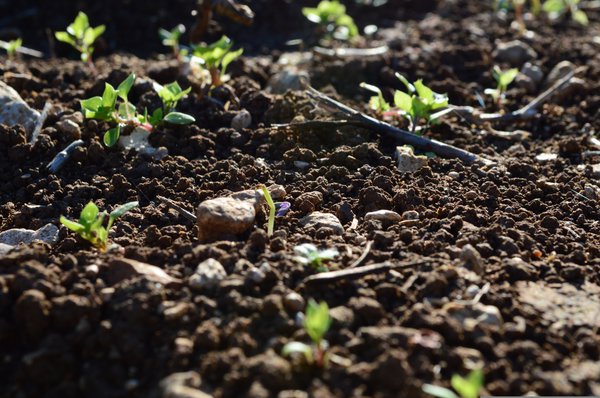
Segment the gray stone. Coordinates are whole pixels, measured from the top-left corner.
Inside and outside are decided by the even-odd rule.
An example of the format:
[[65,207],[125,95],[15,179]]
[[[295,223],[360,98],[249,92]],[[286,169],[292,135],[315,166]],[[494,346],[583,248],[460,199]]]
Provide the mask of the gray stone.
[[404,212],[402,215],[402,219],[405,220],[419,220],[420,216],[420,215],[417,211],[413,210],[411,210]]
[[305,301],[303,297],[299,294],[295,292],[291,292],[285,295],[283,300],[283,304],[286,310],[293,313],[298,312],[303,310],[305,306]]
[[307,228],[313,228],[317,229],[323,227],[332,229],[335,233],[340,234],[344,234],[344,229],[341,223],[338,218],[334,215],[330,213],[314,212],[300,219],[300,225]]
[[214,259],[209,258],[198,265],[194,274],[190,277],[189,284],[191,288],[198,290],[213,288],[219,284],[219,282],[225,278],[227,274],[221,263]]
[[0,124],[5,124],[9,126],[21,125],[30,133],[32,133],[40,116],[39,112],[29,107],[15,90],[4,82],[0,80]]
[[37,230],[31,230],[19,228],[11,229],[0,233],[0,242],[6,245],[15,246],[21,244],[28,244],[34,241],[41,241],[53,245],[58,241],[59,229],[53,224],[50,223]]
[[480,303],[451,302],[447,304],[439,311],[442,316],[452,318],[458,321],[464,329],[469,331],[474,329],[478,324],[482,324],[492,326],[499,327],[503,324],[503,320],[500,311],[497,307]]
[[237,113],[233,118],[231,122],[231,128],[236,129],[234,130],[240,131],[248,127],[249,127],[252,122],[252,117],[250,113],[245,109],[243,109]]
[[81,138],[81,132],[79,126],[73,121],[69,119],[65,119],[60,121],[56,123],[56,127],[59,133],[69,136],[72,139],[76,140]]
[[198,231],[198,237],[201,242],[216,240],[226,238],[232,238],[250,229],[254,223],[256,212],[255,208],[250,202],[229,197],[222,197],[204,201],[198,207],[196,211]]
[[466,244],[461,251],[460,257],[463,262],[471,269],[477,274],[481,275],[484,271],[483,264],[480,253],[470,244]]
[[397,167],[400,172],[412,173],[427,165],[429,159],[425,156],[418,156],[414,155],[413,149],[408,146],[400,146],[396,148],[395,157],[397,160]]
[[530,78],[533,83],[537,86],[542,83],[544,78],[544,74],[540,67],[528,62],[521,68],[520,73]]
[[499,62],[505,62],[510,64],[515,67],[519,67],[526,62],[537,58],[537,53],[527,44],[518,40],[507,42],[499,43],[493,53],[493,57]]
[[268,83],[267,90],[274,94],[284,94],[287,90],[297,91],[306,89],[310,83],[310,79],[308,73],[295,68],[288,68],[272,76]]
[[365,214],[365,220],[376,220],[394,222],[398,222],[402,220],[402,216],[396,212],[388,210],[378,210]]

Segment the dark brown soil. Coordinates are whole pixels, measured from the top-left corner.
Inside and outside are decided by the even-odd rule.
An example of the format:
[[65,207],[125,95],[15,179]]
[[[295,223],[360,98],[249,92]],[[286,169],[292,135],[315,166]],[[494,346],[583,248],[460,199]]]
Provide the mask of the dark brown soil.
[[[74,218],[90,199],[106,209],[136,199],[141,207],[120,219],[110,235],[122,252],[100,253],[62,227],[58,244],[52,247],[39,243],[23,246],[0,258],[0,397],[160,397],[159,381],[172,373],[193,371],[201,376],[201,389],[216,397],[303,397],[302,390],[312,397],[420,397],[422,383],[448,385],[451,375],[483,365],[487,392],[494,395],[600,395],[600,275],[600,223],[598,177],[581,153],[591,149],[583,129],[598,129],[599,103],[598,14],[590,12],[591,25],[584,29],[567,20],[550,22],[544,18],[529,22],[535,37],[525,39],[539,55],[535,61],[546,74],[561,60],[587,67],[581,76],[587,83],[585,89],[547,104],[534,120],[498,129],[529,131],[529,138],[519,142],[504,141],[452,117],[433,127],[426,135],[493,159],[497,164],[484,168],[437,157],[413,175],[398,172],[393,156],[397,143],[360,128],[308,129],[294,135],[268,126],[302,116],[313,117],[313,106],[302,91],[276,95],[265,92],[269,78],[284,67],[277,63],[288,39],[311,36],[299,8],[307,2],[252,1],[259,21],[249,29],[219,19],[211,34],[228,33],[249,55],[231,65],[231,87],[241,102],[226,111],[194,94],[181,101],[179,109],[197,118],[193,126],[157,130],[150,141],[169,150],[169,156],[158,162],[100,144],[104,125],[86,119],[80,131],[85,144],[59,173],[50,175],[44,166],[74,138],[57,132],[56,123],[62,116],[79,110],[78,100],[100,94],[105,80],[116,86],[130,71],[165,84],[176,79],[186,88],[190,82],[178,72],[177,63],[151,53],[163,52],[155,30],[182,22],[191,25],[191,1],[105,1],[101,2],[29,1],[17,9],[13,1],[0,1],[0,14],[13,20],[1,20],[0,29],[19,28],[27,46],[46,50],[45,28],[63,29],[79,8],[90,12],[92,23],[110,25],[96,60],[97,75],[79,62],[64,59],[0,61],[0,76],[38,110],[49,100],[54,105],[35,147],[28,145],[23,128],[0,125],[0,229],[38,228],[64,215]],[[361,26],[377,23],[384,30],[360,46],[390,45],[391,50],[381,57],[332,59],[316,55],[306,69],[313,85],[365,111],[368,95],[357,87],[362,80],[385,87],[387,95],[400,86],[393,75],[397,70],[411,79],[423,78],[434,90],[449,93],[451,104],[479,106],[475,94],[492,85],[493,52],[497,42],[520,38],[510,27],[511,18],[494,13],[492,5],[479,0],[429,1],[390,1],[384,7],[351,6]],[[200,244],[195,225],[156,200],[160,194],[191,210],[202,201],[262,184],[283,184],[293,209],[276,223],[276,236],[267,239],[264,213],[257,217],[256,228],[237,240]],[[295,291],[305,299],[326,300],[335,316],[327,338],[333,352],[349,360],[350,366],[334,364],[325,369],[298,366],[279,355],[284,344],[293,339],[308,341],[286,296]],[[368,240],[374,243],[363,264],[390,261],[395,264],[428,259],[426,265],[317,286],[300,284],[315,271],[292,261],[293,246],[306,241],[341,251],[332,269],[344,269],[361,255]],[[219,260],[229,275],[214,288],[198,293],[187,285],[197,265],[208,258]],[[140,275],[113,283],[122,256],[162,268],[175,282],[164,285]],[[313,209],[336,214],[346,229],[341,236],[329,228],[303,230],[297,221]],[[418,221],[411,224],[363,220],[368,211],[418,212]],[[146,105],[157,100],[150,84],[139,82],[132,89],[131,102]],[[239,133],[229,127],[234,112],[243,107],[252,113],[253,125]],[[534,97],[518,87],[508,91],[506,109],[517,109]],[[540,163],[535,156],[546,151],[559,154],[556,160]],[[467,303],[488,283],[478,305]],[[262,267],[264,279],[252,279],[252,268]],[[311,202],[306,193],[321,192],[323,201]],[[294,166],[295,159],[311,163],[305,171]],[[32,13],[17,19],[17,13],[32,8]],[[58,46],[58,55],[69,56],[69,50]]]

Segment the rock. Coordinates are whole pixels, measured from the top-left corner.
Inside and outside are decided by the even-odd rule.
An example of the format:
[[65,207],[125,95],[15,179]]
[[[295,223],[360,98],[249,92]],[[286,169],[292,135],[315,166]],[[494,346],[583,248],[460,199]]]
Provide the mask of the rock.
[[524,89],[528,94],[534,94],[537,90],[537,86],[530,77],[527,76],[522,74],[518,74],[515,80],[515,84],[519,87]]
[[537,53],[527,44],[518,40],[507,42],[499,43],[493,53],[493,57],[499,62],[505,62],[510,64],[515,67],[519,67],[527,61],[534,59],[537,59]]
[[402,216],[396,212],[388,210],[380,210],[371,212],[365,214],[365,220],[376,220],[392,222],[398,222],[402,220]]
[[140,127],[136,127],[129,135],[121,135],[118,142],[120,147],[126,150],[134,150],[140,154],[149,156],[156,160],[160,160],[168,155],[168,151],[165,147],[155,148],[150,145],[148,139],[150,132]]
[[212,395],[206,393],[198,389],[201,387],[201,376],[196,372],[190,371],[188,372],[174,373],[162,379],[159,385],[161,392],[161,398],[212,398]]
[[296,199],[294,208],[296,208],[305,214],[313,212],[319,207],[320,207],[323,201],[323,193],[316,191],[307,192],[302,194]]
[[509,275],[511,279],[516,280],[524,280],[531,279],[537,272],[535,266],[529,264],[519,257],[513,257],[511,258],[506,258],[502,260],[502,269]]
[[420,215],[417,211],[413,210],[411,210],[404,212],[402,215],[402,219],[405,220],[419,220],[420,216]]
[[552,153],[540,153],[542,154],[538,154],[535,158],[539,163],[543,163],[555,160],[558,158],[558,154]]
[[206,242],[221,239],[230,239],[250,229],[254,223],[256,212],[255,208],[250,202],[229,197],[222,197],[204,201],[198,207],[196,211],[198,231],[198,237],[201,242]]
[[0,233],[0,244],[3,244],[11,246],[16,246],[20,244],[28,244],[34,241],[41,241],[53,245],[59,240],[59,229],[53,224],[50,223],[37,230],[31,230],[19,228],[7,230]]
[[340,235],[344,233],[344,229],[338,218],[334,215],[329,213],[318,212],[314,212],[304,217],[299,221],[300,225],[306,228],[327,228],[331,229],[335,233]]
[[[251,189],[237,192],[230,195],[229,197],[237,200],[249,202],[254,208],[257,213],[262,206],[262,205],[266,203],[266,200],[261,189]],[[280,185],[274,184],[267,188],[273,200],[279,199],[283,198],[286,194],[285,188]]]
[[220,281],[224,279],[227,275],[227,274],[221,263],[214,259],[210,258],[198,264],[194,274],[190,277],[189,284],[192,289],[199,290],[208,289],[216,287]]
[[420,155],[418,156],[414,155],[414,150],[410,147],[405,145],[396,147],[395,157],[397,160],[397,167],[400,172],[412,173],[427,165],[429,159],[425,156]]
[[169,276],[165,271],[158,267],[132,259],[124,258],[117,258],[112,260],[108,263],[108,267],[103,278],[108,285],[114,285],[124,280],[140,277],[152,282],[159,283],[169,287],[178,287],[182,285],[181,280]]
[[466,347],[457,347],[452,350],[452,353],[456,355],[461,359],[463,367],[468,370],[480,369],[484,367],[485,363],[481,352],[475,349]]
[[471,331],[479,324],[498,327],[503,324],[503,320],[500,311],[497,307],[490,305],[485,305],[479,302],[474,304],[468,303],[452,302],[444,305],[440,311],[440,315],[445,317],[447,316],[456,320],[460,323],[465,330]]
[[460,256],[461,260],[465,262],[465,266],[466,265],[476,273],[480,275],[483,274],[484,269],[482,259],[480,254],[471,244],[467,244],[462,248]]
[[549,73],[544,84],[544,87],[547,88],[568,74],[576,69],[576,66],[572,62],[568,61],[562,61],[555,65],[555,66]]
[[4,82],[0,80],[0,124],[4,124],[9,126],[22,125],[28,133],[32,133],[40,116],[39,112],[29,107],[15,90]]
[[289,387],[292,379],[292,372],[291,363],[285,359],[271,351],[269,351],[265,354],[261,354],[248,359],[246,363],[250,370],[251,374],[258,376],[260,382],[266,387],[273,390],[280,390]]
[[61,120],[56,123],[56,127],[59,133],[66,135],[72,140],[76,140],[81,138],[81,134],[80,127],[73,121],[69,119]]
[[3,243],[0,243],[0,256],[7,254],[11,250],[15,247],[14,246]]
[[371,298],[365,297],[357,297],[350,299],[349,305],[359,317],[363,319],[367,323],[371,324],[375,323],[381,319],[385,314],[384,310],[380,303],[376,300]]
[[354,313],[350,308],[343,306],[339,306],[330,309],[329,313],[331,318],[332,318],[335,325],[339,325],[341,327],[350,327],[353,323],[355,318]]
[[520,73],[528,77],[533,83],[536,87],[540,85],[544,78],[544,74],[540,67],[528,62],[521,68]]
[[296,91],[305,89],[310,85],[310,79],[308,73],[295,68],[288,68],[272,76],[269,81],[267,87],[267,91],[276,94],[283,94],[289,90]]
[[246,277],[248,280],[256,284],[260,284],[261,283],[265,280],[266,276],[265,272],[259,268],[255,267],[253,267],[248,270]]
[[295,292],[291,292],[284,296],[283,303],[286,310],[292,313],[295,313],[303,310],[305,306],[305,301],[303,297],[299,294]]
[[241,131],[246,128],[250,126],[252,122],[252,117],[250,113],[245,109],[240,110],[232,119],[230,127],[237,131]]

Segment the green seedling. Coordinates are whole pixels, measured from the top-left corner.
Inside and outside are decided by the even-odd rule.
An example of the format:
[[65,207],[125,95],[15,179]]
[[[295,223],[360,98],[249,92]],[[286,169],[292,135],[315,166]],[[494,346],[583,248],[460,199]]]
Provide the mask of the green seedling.
[[506,92],[509,85],[514,81],[520,71],[516,67],[505,71],[502,71],[498,66],[494,66],[492,73],[494,78],[497,83],[497,87],[494,89],[485,89],[484,93],[491,96],[496,103],[500,106],[505,96]]
[[211,78],[211,86],[216,87],[222,85],[222,75],[224,75],[229,64],[240,56],[243,52],[243,48],[231,52],[234,43],[227,37],[223,36],[219,40],[209,45],[192,45],[191,61],[201,65],[209,71]]
[[319,249],[314,245],[310,243],[304,243],[294,247],[294,251],[296,255],[293,259],[305,265],[309,265],[319,272],[323,272],[327,271],[327,267],[324,264],[325,261],[331,260],[338,256],[339,252],[335,249]]
[[326,36],[331,36],[339,40],[347,40],[359,35],[358,29],[352,17],[346,14],[346,7],[337,0],[327,1],[329,0],[322,0],[315,8],[309,7],[302,8],[303,15],[310,21],[319,25],[324,32]]
[[6,42],[4,42],[0,43],[0,47],[6,50],[8,58],[12,60],[16,57],[17,51],[17,50],[22,47],[22,40],[21,38],[17,38],[17,39]]
[[547,0],[542,4],[542,9],[552,18],[556,18],[568,13],[570,14],[572,19],[582,25],[586,27],[589,23],[587,15],[583,10],[579,9],[580,0]]
[[479,398],[482,387],[483,389],[484,380],[483,369],[477,369],[472,371],[464,378],[459,375],[453,375],[451,379],[451,384],[453,388],[458,394],[451,390],[446,388],[429,384],[424,384],[422,390],[424,392],[435,397],[442,398]]
[[[102,251],[106,250],[108,243],[108,235],[115,220],[120,217],[125,213],[138,206],[138,202],[130,202],[118,207],[109,214],[106,211],[100,212],[98,208],[93,202],[89,202],[81,212],[78,222],[70,220],[63,216],[60,217],[60,222],[69,229],[77,233],[84,239],[90,242],[93,246]],[[103,226],[106,216],[109,216],[107,226]]]
[[[128,95],[135,81],[135,74],[131,74],[115,89],[110,83],[105,83],[105,89],[102,96],[97,96],[81,101],[81,105],[85,118],[105,121],[116,125],[104,133],[103,141],[107,147],[112,147],[117,143],[122,129],[126,127],[134,128],[139,126],[151,132],[156,128],[166,123],[182,125],[189,124],[195,121],[192,116],[174,111],[179,100],[189,93],[190,89],[182,90],[176,82],[163,86],[155,85],[155,89],[163,102],[163,107],[155,110],[150,116],[146,110],[143,114],[139,114],[135,106],[129,102]],[[122,101],[117,105],[119,97]]]
[[312,345],[307,344],[295,341],[288,343],[283,347],[282,355],[286,356],[297,355],[303,355],[308,364],[314,364],[320,367],[326,366],[328,362],[328,344],[324,337],[331,325],[332,320],[329,314],[329,308],[326,302],[318,303],[312,299],[307,304],[304,320],[304,328],[306,332],[312,340]]
[[79,12],[74,21],[68,26],[66,31],[55,32],[55,36],[57,40],[69,44],[81,53],[81,61],[92,64],[92,55],[94,51],[93,45],[97,38],[105,32],[105,25],[101,25],[96,27],[90,27],[88,17],[84,12]]
[[369,101],[369,105],[371,109],[381,114],[390,110],[390,105],[384,98],[381,89],[378,87],[364,82],[360,84],[360,88],[361,87],[376,94],[375,96],[370,97]]
[[174,56],[179,60],[182,55],[186,55],[187,51],[182,50],[180,46],[179,41],[181,37],[185,31],[185,25],[179,24],[170,31],[166,29],[162,28],[159,29],[159,35],[161,39],[163,45],[171,48]]
[[259,187],[264,196],[269,208],[269,214],[267,228],[267,236],[270,237],[273,235],[276,210],[275,204],[266,186],[262,184]]
[[425,120],[425,128],[428,128],[430,124],[436,121],[433,115],[435,110],[447,107],[449,103],[447,94],[440,94],[435,92],[425,85],[420,79],[411,84],[405,77],[396,72],[396,77],[406,86],[408,93],[396,89],[394,97],[394,105],[410,123],[410,128],[413,133],[417,131],[417,127],[421,120]]
[[[518,23],[522,31],[525,30],[525,23],[523,17],[524,10],[527,0],[497,0],[496,5],[497,9],[514,9],[515,15],[515,19]],[[530,0],[529,2],[531,10],[534,15],[538,15],[542,8],[541,4],[541,0]]]

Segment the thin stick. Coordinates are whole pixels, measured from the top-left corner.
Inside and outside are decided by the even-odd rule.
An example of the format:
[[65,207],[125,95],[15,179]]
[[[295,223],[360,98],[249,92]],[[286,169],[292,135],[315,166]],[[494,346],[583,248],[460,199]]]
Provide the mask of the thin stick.
[[348,268],[355,268],[357,267],[365,260],[369,253],[371,249],[373,242],[374,241],[367,241],[365,248],[363,252],[359,258],[351,264]]
[[363,57],[383,55],[389,51],[389,47],[384,45],[379,47],[369,48],[340,48],[332,49],[321,47],[313,47],[313,51],[318,54],[330,57]]
[[327,283],[334,282],[345,279],[356,279],[366,275],[372,274],[383,273],[392,270],[410,268],[421,265],[430,263],[432,259],[427,259],[408,263],[395,263],[387,262],[379,263],[358,267],[335,271],[319,273],[310,276],[304,279],[301,283],[301,285],[306,285],[316,283]]
[[157,199],[168,207],[178,212],[185,218],[195,223],[197,221],[197,217],[195,215],[188,211],[184,209],[171,200],[162,196],[158,195],[157,194]]
[[64,150],[60,151],[46,167],[51,173],[55,173],[59,171],[70,157],[77,147],[84,145],[84,142],[80,139],[74,141],[65,148]]
[[30,142],[33,146],[36,142],[38,138],[44,123],[46,120],[49,110],[51,109],[52,105],[49,101],[47,101],[44,106],[44,107],[39,116],[31,136]]
[[307,92],[308,96],[313,99],[324,104],[329,107],[341,112],[345,115],[358,122],[370,129],[390,136],[406,144],[411,145],[424,151],[434,152],[440,156],[448,158],[457,158],[466,163],[477,163],[490,164],[492,162],[468,151],[441,142],[433,139],[429,139],[395,127],[387,123],[378,120],[351,108],[333,99],[311,87]]

